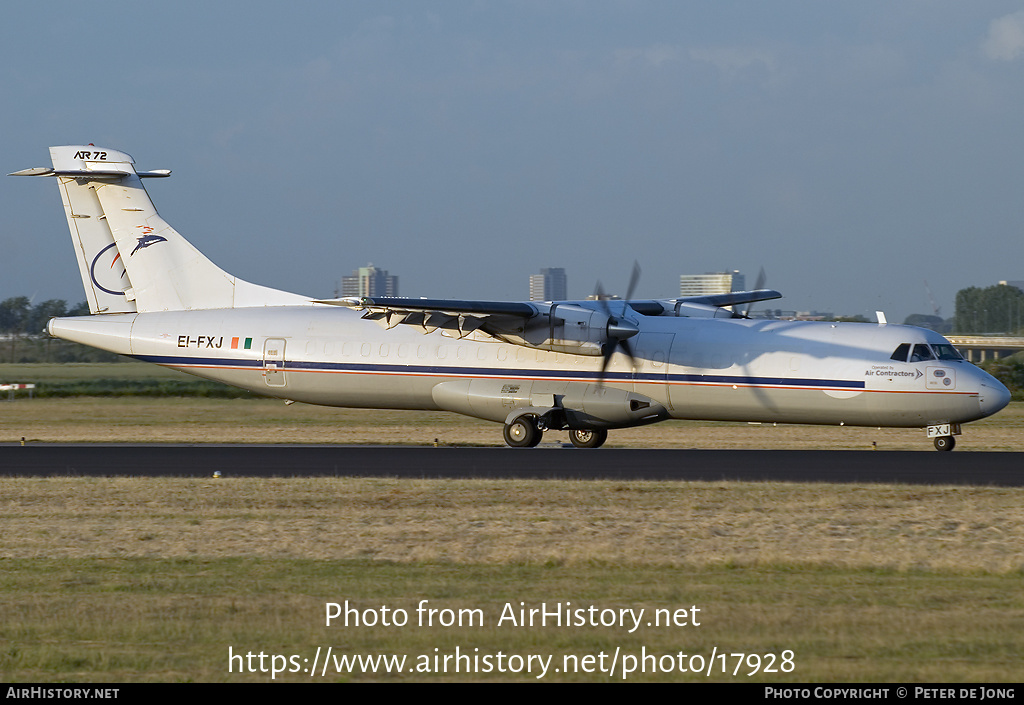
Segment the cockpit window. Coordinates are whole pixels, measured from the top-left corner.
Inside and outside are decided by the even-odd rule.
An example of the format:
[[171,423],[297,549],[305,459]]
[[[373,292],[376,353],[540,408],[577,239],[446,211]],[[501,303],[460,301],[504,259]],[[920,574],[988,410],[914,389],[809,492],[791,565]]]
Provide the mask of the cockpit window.
[[909,362],[915,362],[926,361],[936,359],[928,345],[924,344],[915,344]]
[[892,355],[890,359],[902,362],[906,362],[911,347],[909,343],[903,343],[898,346]]
[[919,344],[901,343],[892,354],[890,359],[902,362],[915,362],[936,360],[960,360],[964,359],[954,346],[949,344]]
[[931,346],[939,360],[959,360],[963,359],[962,355],[957,351],[955,347],[949,344],[934,344]]

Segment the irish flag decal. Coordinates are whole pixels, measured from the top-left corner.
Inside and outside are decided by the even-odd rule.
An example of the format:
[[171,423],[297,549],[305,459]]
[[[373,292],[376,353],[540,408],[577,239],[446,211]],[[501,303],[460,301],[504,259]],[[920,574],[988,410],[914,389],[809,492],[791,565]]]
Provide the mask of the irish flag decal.
[[[239,347],[240,337],[233,337],[231,340],[231,349],[238,349]],[[245,338],[244,341],[243,349],[247,350],[251,349],[252,341],[252,337],[248,338]]]

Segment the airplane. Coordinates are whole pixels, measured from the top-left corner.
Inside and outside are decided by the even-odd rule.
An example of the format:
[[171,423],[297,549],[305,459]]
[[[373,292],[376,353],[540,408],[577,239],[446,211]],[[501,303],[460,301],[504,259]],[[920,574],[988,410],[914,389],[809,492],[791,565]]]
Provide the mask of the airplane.
[[442,410],[501,423],[507,446],[536,447],[546,432],[567,431],[574,447],[597,448],[606,441],[609,431],[672,419],[921,428],[939,451],[951,451],[964,423],[990,416],[1007,405],[1011,395],[1000,382],[964,359],[944,337],[930,330],[886,323],[842,323],[751,319],[738,308],[782,296],[771,289],[660,300],[632,300],[639,269],[635,268],[626,299],[609,300],[599,288],[596,300],[506,302],[387,297],[320,299],[261,286],[234,277],[216,266],[158,215],[142,180],[169,176],[169,170],[137,171],[129,154],[89,144],[50,147],[52,166],[21,170],[10,175],[53,177],[58,183],[91,315],[50,319],[48,334],[292,402],[363,408]]

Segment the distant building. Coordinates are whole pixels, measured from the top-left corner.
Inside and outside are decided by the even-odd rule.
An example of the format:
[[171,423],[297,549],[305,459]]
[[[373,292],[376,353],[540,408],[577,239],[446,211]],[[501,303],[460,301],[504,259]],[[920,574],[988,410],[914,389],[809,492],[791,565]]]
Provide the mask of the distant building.
[[530,301],[554,301],[567,300],[567,278],[564,268],[542,268],[539,274],[530,276]]
[[1009,281],[1005,280],[998,283],[1001,285],[1006,286],[1010,286],[1015,287],[1024,291],[1024,281],[1018,280],[1011,280]]
[[745,277],[737,269],[730,272],[708,273],[696,275],[680,275],[680,296],[685,297],[727,293],[746,290]]
[[371,263],[354,271],[351,276],[343,276],[340,295],[345,296],[369,297],[378,296],[398,296],[398,276],[392,275],[386,270],[376,268]]

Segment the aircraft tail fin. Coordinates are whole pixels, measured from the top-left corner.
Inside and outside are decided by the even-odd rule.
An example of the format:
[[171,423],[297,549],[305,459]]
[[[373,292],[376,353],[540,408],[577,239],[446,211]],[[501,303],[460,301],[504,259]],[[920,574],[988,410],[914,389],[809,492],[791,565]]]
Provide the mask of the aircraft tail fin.
[[253,284],[236,278],[215,265],[159,216],[142,183],[143,178],[169,176],[169,170],[137,172],[132,157],[122,152],[88,145],[50,147],[53,169],[39,168],[16,172],[12,175],[53,176],[57,178],[88,302],[92,313],[115,313],[311,304],[309,298]]

